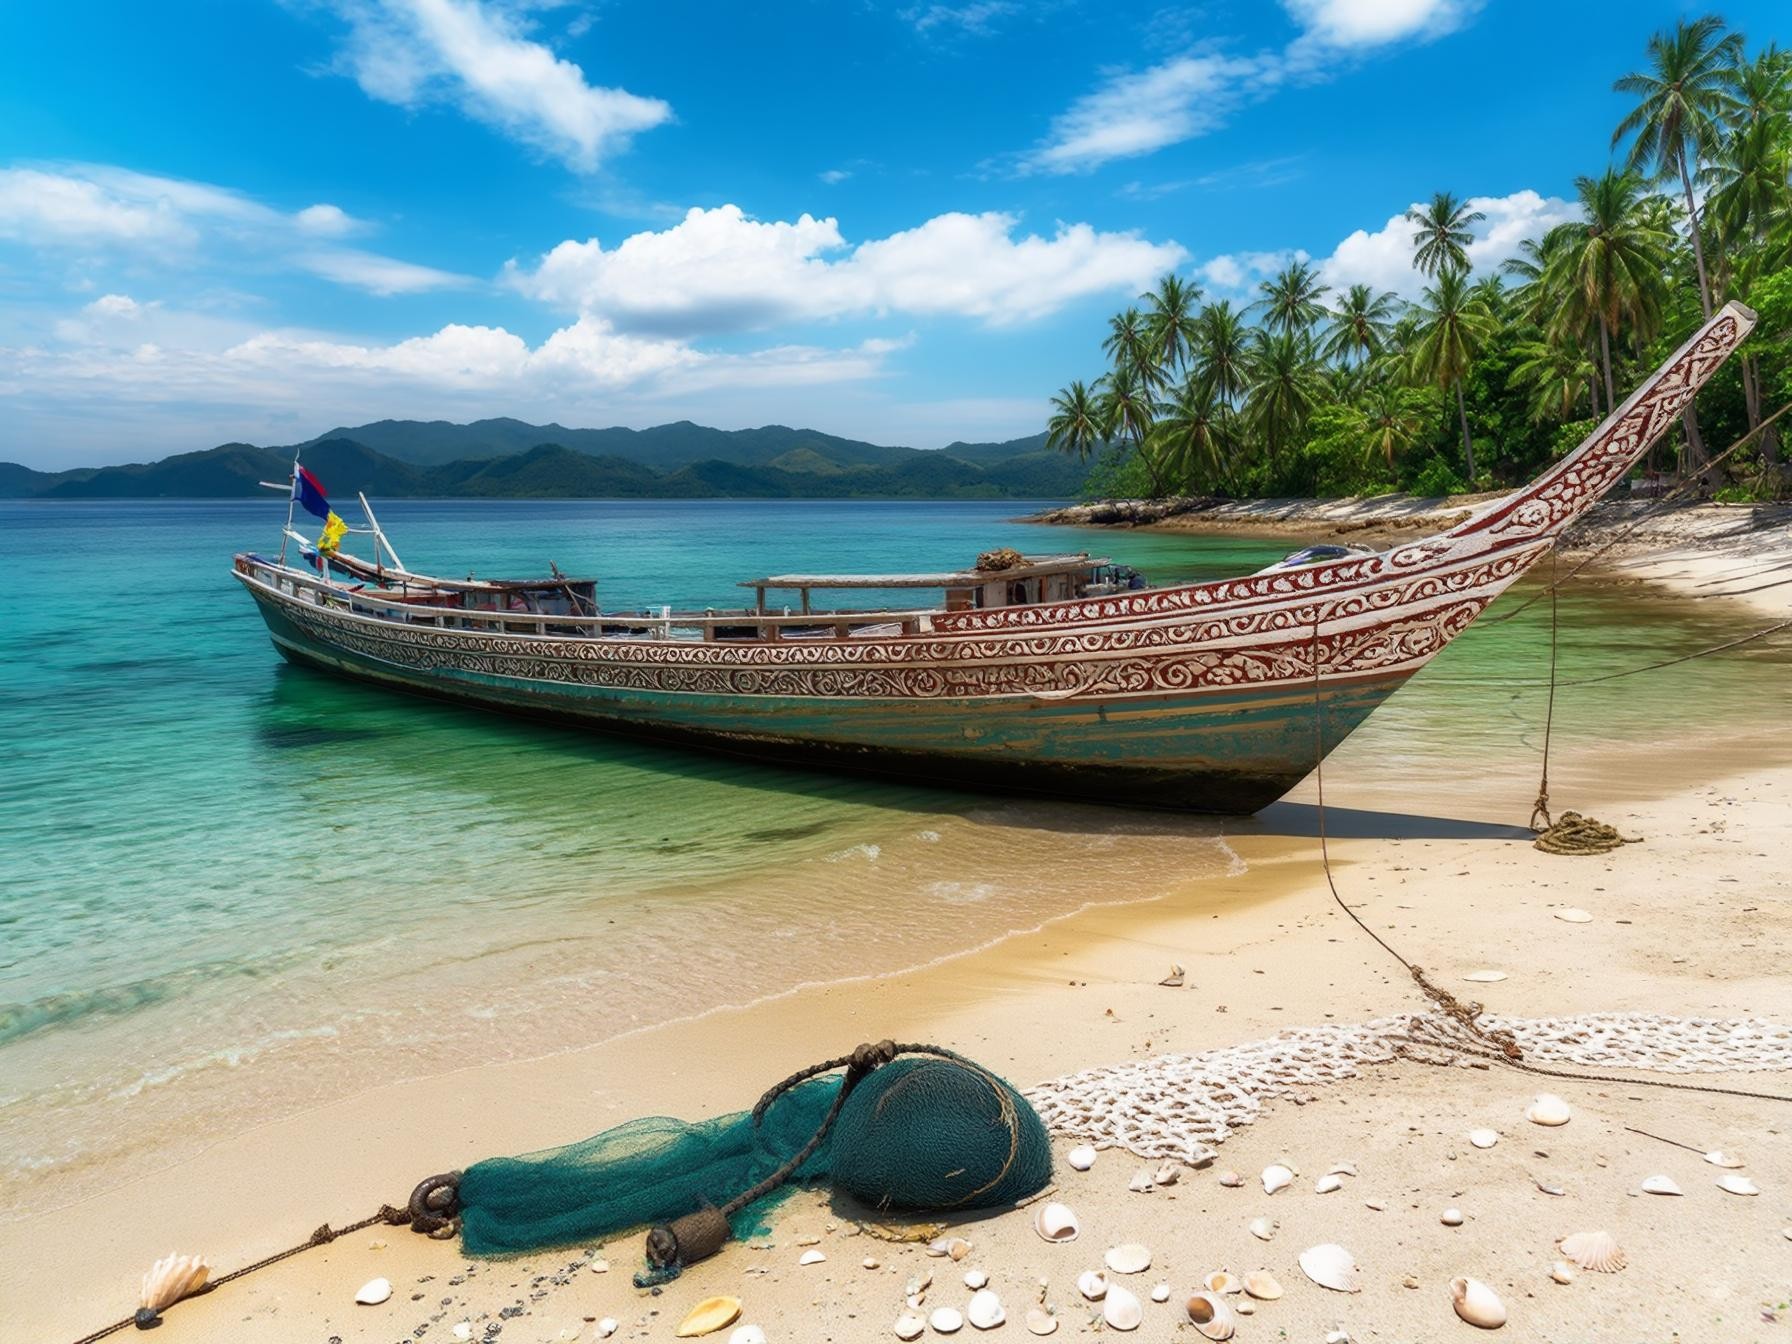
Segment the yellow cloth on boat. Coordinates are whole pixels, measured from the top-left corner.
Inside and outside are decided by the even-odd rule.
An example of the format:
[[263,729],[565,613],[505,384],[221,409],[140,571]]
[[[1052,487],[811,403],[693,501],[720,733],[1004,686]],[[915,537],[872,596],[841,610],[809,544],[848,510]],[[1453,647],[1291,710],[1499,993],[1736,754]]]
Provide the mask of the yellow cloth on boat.
[[347,525],[334,511],[330,511],[323,530],[317,542],[316,549],[323,554],[335,554],[347,530]]

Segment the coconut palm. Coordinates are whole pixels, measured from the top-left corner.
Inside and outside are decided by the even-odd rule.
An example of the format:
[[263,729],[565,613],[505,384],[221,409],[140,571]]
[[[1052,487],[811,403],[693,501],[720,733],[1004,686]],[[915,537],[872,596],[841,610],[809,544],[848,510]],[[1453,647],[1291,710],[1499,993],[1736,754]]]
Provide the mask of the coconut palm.
[[1583,400],[1587,399],[1597,373],[1592,362],[1578,345],[1546,340],[1523,342],[1513,350],[1520,362],[1512,369],[1511,383],[1527,392],[1527,408],[1531,421],[1539,423],[1550,420],[1566,421],[1574,418]]
[[1235,409],[1247,386],[1246,366],[1248,354],[1249,329],[1242,315],[1225,300],[1204,307],[1199,315],[1197,338],[1191,360],[1191,371],[1220,401]]
[[1316,270],[1304,260],[1291,263],[1271,279],[1260,283],[1258,291],[1261,296],[1255,306],[1264,312],[1264,325],[1273,331],[1284,333],[1306,333],[1326,312],[1321,300],[1327,291]]
[[1109,319],[1109,333],[1101,346],[1115,372],[1132,372],[1149,388],[1156,384],[1158,371],[1154,355],[1152,335],[1144,315],[1138,307],[1130,307]]
[[1717,143],[1724,118],[1734,112],[1735,99],[1730,87],[1730,72],[1742,55],[1741,35],[1725,33],[1722,18],[1709,14],[1691,22],[1680,20],[1672,31],[1653,34],[1648,43],[1649,68],[1623,76],[1613,84],[1615,91],[1636,96],[1639,104],[1620,122],[1612,138],[1613,147],[1632,136],[1627,164],[1635,170],[1652,164],[1662,177],[1678,177],[1683,191],[1704,316],[1712,314],[1712,295],[1692,182]]
[[1188,358],[1196,337],[1197,308],[1201,295],[1200,289],[1173,274],[1166,274],[1160,280],[1156,289],[1141,297],[1147,306],[1145,320],[1154,362],[1166,372],[1179,371]]
[[1152,428],[1152,451],[1168,476],[1186,483],[1198,479],[1219,483],[1229,476],[1229,459],[1234,443],[1233,417],[1227,406],[1201,378],[1193,375],[1184,380]]
[[1411,239],[1415,248],[1413,264],[1423,275],[1431,276],[1453,269],[1468,270],[1470,265],[1466,249],[1473,240],[1471,225],[1485,220],[1484,212],[1471,210],[1451,193],[1439,191],[1428,205],[1411,207],[1405,214],[1405,220],[1416,227]]
[[1468,483],[1472,486],[1476,473],[1462,383],[1474,359],[1493,334],[1494,322],[1474,292],[1465,269],[1451,268],[1440,272],[1434,285],[1424,290],[1421,303],[1416,306],[1417,330],[1409,358],[1415,376],[1455,393],[1462,435]]
[[1051,399],[1054,412],[1048,421],[1047,448],[1069,454],[1073,453],[1081,460],[1087,460],[1105,439],[1101,407],[1098,399],[1080,379]]
[[1146,446],[1155,417],[1155,406],[1147,380],[1140,370],[1128,366],[1113,371],[1102,380],[1102,390],[1098,401],[1099,413],[1098,419],[1105,431],[1105,437],[1130,444],[1139,454],[1151,478],[1153,495],[1161,495],[1163,491],[1160,467]]
[[1384,384],[1371,393],[1360,412],[1365,457],[1382,457],[1390,469],[1394,466],[1397,455],[1409,449],[1421,440],[1427,427],[1425,396],[1413,389]]
[[1323,395],[1323,384],[1309,337],[1301,330],[1258,330],[1254,333],[1246,361],[1247,385],[1245,416],[1251,429],[1261,435],[1270,463],[1276,462],[1279,449],[1298,433]]
[[1396,296],[1387,292],[1377,293],[1369,284],[1352,285],[1337,306],[1329,311],[1330,322],[1319,352],[1324,358],[1360,369],[1383,351],[1398,305]]

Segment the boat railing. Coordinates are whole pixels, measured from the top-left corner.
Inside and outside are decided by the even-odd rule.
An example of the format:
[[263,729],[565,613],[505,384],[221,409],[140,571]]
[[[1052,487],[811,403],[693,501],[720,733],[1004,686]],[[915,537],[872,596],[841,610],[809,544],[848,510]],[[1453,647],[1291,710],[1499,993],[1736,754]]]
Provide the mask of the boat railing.
[[844,639],[874,635],[913,635],[931,631],[937,610],[902,609],[771,613],[749,609],[682,612],[663,609],[659,615],[613,612],[583,615],[428,606],[413,596],[401,600],[382,597],[377,590],[326,582],[246,555],[237,559],[237,572],[288,597],[317,606],[427,628],[538,636],[685,639],[707,642],[753,639],[769,641],[824,638]]

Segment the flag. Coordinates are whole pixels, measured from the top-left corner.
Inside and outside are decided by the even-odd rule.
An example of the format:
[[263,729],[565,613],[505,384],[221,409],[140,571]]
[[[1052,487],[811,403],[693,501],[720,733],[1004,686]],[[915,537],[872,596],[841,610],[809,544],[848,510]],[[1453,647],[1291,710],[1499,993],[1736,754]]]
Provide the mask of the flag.
[[325,555],[333,555],[337,552],[340,542],[347,530],[347,524],[332,511],[328,511],[325,526],[316,543],[316,548],[319,553]]
[[293,501],[314,516],[327,521],[332,516],[324,489],[314,475],[302,466],[295,466],[293,485]]

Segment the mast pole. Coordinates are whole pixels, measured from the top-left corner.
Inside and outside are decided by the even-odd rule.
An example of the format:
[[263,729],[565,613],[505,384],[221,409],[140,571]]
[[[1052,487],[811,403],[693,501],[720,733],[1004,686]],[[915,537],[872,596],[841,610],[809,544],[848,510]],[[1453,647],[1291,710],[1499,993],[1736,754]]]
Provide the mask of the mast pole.
[[383,531],[364,493],[358,491],[358,496],[366,516],[371,524],[376,542],[383,545],[387,553],[391,558],[396,569],[403,571],[404,567],[402,561]]
[[287,544],[292,527],[298,480],[299,455],[296,448],[289,480],[289,489],[288,514],[282,536],[279,563],[284,567]]

